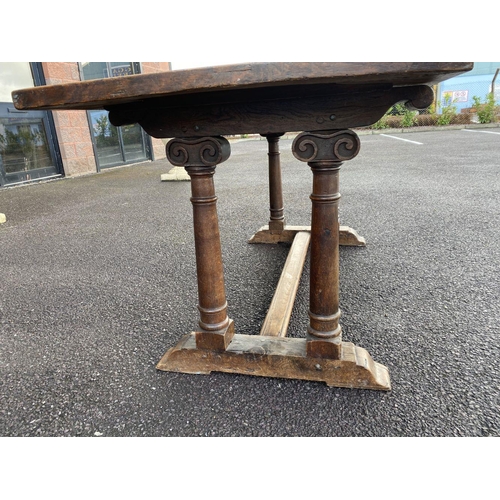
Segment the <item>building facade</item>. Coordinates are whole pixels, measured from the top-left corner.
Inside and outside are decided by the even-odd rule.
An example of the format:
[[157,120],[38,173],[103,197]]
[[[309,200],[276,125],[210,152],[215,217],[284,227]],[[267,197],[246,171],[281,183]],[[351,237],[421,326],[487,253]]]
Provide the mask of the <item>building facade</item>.
[[500,77],[499,72],[500,66],[500,62],[475,62],[473,70],[442,82],[439,86],[438,95],[440,102],[444,105],[447,101],[453,104],[456,108],[458,112],[472,108],[474,105],[473,97],[477,96],[482,102],[490,92],[494,92],[495,101],[500,104]]
[[36,111],[19,111],[14,108],[11,96],[13,90],[35,86],[60,84],[99,78],[118,77],[141,73],[155,73],[172,70],[169,62],[70,62],[6,63],[0,62],[0,187],[14,185],[63,176],[75,176],[98,172],[106,168],[165,158],[164,141],[148,136],[138,124],[120,127],[115,127],[109,123],[107,111],[101,110],[89,111],[79,110]]

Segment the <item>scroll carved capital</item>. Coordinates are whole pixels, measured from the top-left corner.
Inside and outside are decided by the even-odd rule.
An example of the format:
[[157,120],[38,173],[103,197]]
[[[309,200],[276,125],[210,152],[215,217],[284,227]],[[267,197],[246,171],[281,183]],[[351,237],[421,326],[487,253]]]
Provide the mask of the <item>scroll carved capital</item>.
[[166,147],[166,154],[168,159],[174,166],[191,167],[214,167],[228,159],[231,151],[229,142],[223,137],[204,137],[202,138],[176,138],[169,141]]
[[297,136],[292,145],[292,151],[295,157],[299,160],[310,163],[326,161],[342,162],[353,158],[358,154],[360,147],[360,141],[358,136],[350,130],[336,130],[321,132],[304,132]]

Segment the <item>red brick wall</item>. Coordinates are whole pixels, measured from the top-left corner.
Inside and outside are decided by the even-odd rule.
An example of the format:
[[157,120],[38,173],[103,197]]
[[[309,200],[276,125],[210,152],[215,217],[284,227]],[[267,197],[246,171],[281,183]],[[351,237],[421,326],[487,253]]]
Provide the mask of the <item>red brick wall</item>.
[[141,65],[142,73],[156,73],[166,71],[170,71],[171,69],[171,63],[169,62],[142,62]]
[[[66,176],[74,176],[96,172],[97,166],[92,145],[91,134],[86,111],[54,110],[53,115],[62,158],[64,171]],[[42,66],[47,85],[50,85],[80,81],[78,62],[43,62]],[[143,62],[141,66],[142,73],[155,73],[172,70],[169,62]],[[165,140],[151,138],[153,149],[153,159],[165,158]]]
[[[53,112],[54,121],[63,163],[64,171],[66,176],[73,176],[96,172],[96,164],[86,111],[61,110]],[[79,69],[77,62],[43,62],[42,66],[47,85],[59,84],[80,81]]]

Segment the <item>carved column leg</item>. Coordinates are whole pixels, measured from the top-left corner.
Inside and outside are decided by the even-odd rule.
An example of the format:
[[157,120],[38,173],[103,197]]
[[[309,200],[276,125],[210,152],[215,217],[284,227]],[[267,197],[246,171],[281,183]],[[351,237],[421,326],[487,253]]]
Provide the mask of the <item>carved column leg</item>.
[[292,148],[294,156],[300,160],[308,162],[313,172],[312,212],[311,227],[310,297],[309,324],[307,338],[307,356],[335,359],[340,359],[342,350],[339,301],[339,234],[338,205],[340,197],[339,188],[339,171],[343,161],[353,158],[359,152],[359,140],[356,134],[348,130],[314,133],[301,133],[294,141]]
[[[297,233],[310,230],[310,226],[286,226],[286,221],[284,215],[284,209],[279,144],[279,139],[284,133],[278,133],[274,134],[261,134],[268,141],[269,171],[270,218],[268,227],[265,226],[252,236],[248,243],[276,243],[281,242],[292,243]],[[344,246],[366,246],[366,241],[353,228],[346,226],[339,226],[339,245]]]
[[270,212],[269,229],[271,232],[276,231],[283,231],[285,224],[281,168],[280,160],[279,141],[282,133],[264,135],[268,143],[269,186],[270,206]]
[[213,177],[216,165],[228,159],[230,154],[230,146],[228,141],[222,137],[206,137],[191,139],[173,139],[167,145],[167,157],[173,165],[185,167],[191,179],[192,202],[198,286],[200,320],[199,329],[195,332],[197,348],[215,350],[225,350],[234,335],[233,321],[227,317],[227,309],[220,238]]

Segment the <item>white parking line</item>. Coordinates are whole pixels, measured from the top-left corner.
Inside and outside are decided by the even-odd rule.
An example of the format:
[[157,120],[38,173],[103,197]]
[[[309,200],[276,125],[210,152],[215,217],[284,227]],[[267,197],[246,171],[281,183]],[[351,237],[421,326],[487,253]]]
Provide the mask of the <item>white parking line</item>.
[[409,140],[398,137],[393,136],[384,134],[379,134],[382,136],[399,140],[403,141],[408,142],[419,145],[423,145],[423,143]]
[[500,135],[500,132],[496,132],[488,131],[478,130],[462,129],[462,131],[472,132],[479,133],[488,133],[498,135]]

